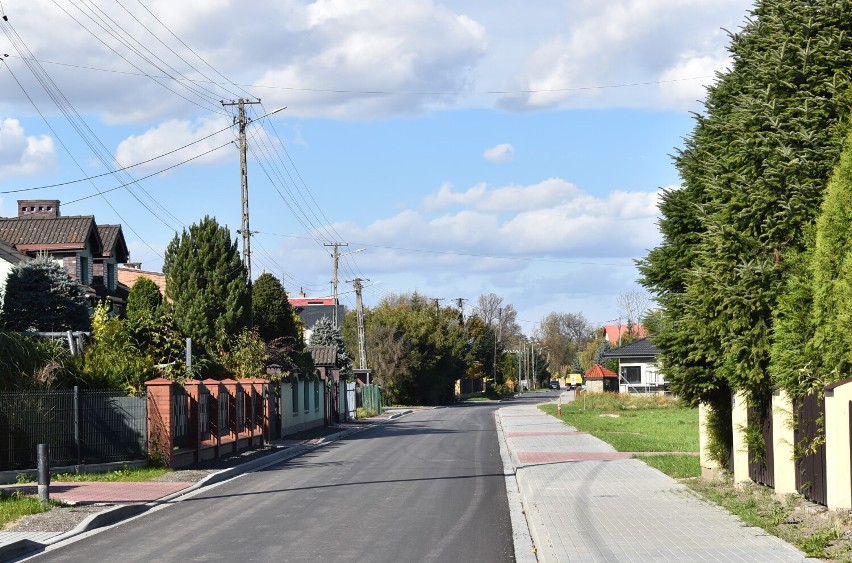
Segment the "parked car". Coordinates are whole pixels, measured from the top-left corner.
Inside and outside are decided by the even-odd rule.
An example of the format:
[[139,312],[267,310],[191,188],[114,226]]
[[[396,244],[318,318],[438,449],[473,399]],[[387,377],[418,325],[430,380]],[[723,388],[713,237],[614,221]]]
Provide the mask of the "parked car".
[[549,388],[557,390],[561,389],[560,384],[558,380],[551,380],[549,384]]

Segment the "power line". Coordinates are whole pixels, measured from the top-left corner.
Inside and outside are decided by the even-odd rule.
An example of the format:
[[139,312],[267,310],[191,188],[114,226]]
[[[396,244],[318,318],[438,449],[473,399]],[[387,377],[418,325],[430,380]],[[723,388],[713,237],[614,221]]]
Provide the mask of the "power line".
[[[643,81],[546,89],[464,90],[454,91],[409,91],[377,90],[362,90],[335,88],[313,88],[272,85],[210,82],[221,86],[227,84],[242,88],[249,88],[282,90],[300,92],[351,94],[365,95],[404,96],[440,96],[507,95],[567,92],[608,89],[614,89],[675,83],[698,80],[715,79],[714,75],[695,76],[671,79]],[[137,73],[115,69],[109,69],[54,61],[40,60],[41,63],[95,71],[136,76],[145,76],[151,78],[174,78],[167,76],[159,76],[141,72]],[[201,80],[192,80],[192,82],[205,82]]]
[[[370,244],[361,242],[352,242],[351,244],[361,247],[375,248],[408,252],[424,253],[455,256],[519,261],[582,265],[599,266],[630,267],[634,267],[634,264],[623,264],[603,262],[594,262],[538,258],[514,256],[509,256],[489,255],[437,250],[400,247]],[[261,232],[266,235],[309,240],[306,237],[266,232]]]

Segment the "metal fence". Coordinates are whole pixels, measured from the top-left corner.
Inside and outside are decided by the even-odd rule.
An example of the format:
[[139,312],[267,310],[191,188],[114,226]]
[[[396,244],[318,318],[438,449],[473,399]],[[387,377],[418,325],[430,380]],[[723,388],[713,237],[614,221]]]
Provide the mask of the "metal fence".
[[74,390],[5,392],[0,393],[0,470],[28,469],[36,467],[36,444],[48,443],[51,463],[53,466],[145,459],[147,451],[147,400],[143,397],[126,397],[113,390]]
[[382,406],[381,389],[378,385],[372,384],[358,387],[357,392],[356,405],[365,409],[374,411],[378,414],[381,414],[383,410]]

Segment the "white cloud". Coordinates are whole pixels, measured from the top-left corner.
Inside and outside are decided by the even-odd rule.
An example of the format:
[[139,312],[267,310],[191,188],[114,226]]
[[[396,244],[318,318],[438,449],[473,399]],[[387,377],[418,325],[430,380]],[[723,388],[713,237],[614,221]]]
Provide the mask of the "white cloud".
[[[185,148],[146,164],[142,168],[160,170],[197,156],[192,162],[197,164],[221,161],[234,156],[237,152],[228,146],[217,148],[233,142],[235,133],[226,120],[218,115],[193,121],[183,120],[168,120],[138,135],[132,135],[119,143],[116,152],[116,160],[123,166],[128,166],[143,162],[190,144]],[[263,129],[258,128],[248,134],[263,135]]]
[[18,119],[11,118],[0,120],[0,175],[7,176],[26,176],[44,172],[52,168],[55,163],[55,148],[52,138],[46,135],[35,136],[26,134]]
[[633,257],[641,255],[660,241],[657,227],[659,191],[649,192],[614,191],[603,198],[586,193],[562,179],[554,178],[536,184],[524,186],[514,185],[491,189],[482,183],[464,192],[454,192],[450,185],[442,185],[436,193],[424,199],[422,212],[407,210],[391,217],[376,221],[362,229],[344,227],[351,239],[395,246],[406,245],[416,248],[452,249],[473,254],[506,255],[532,257],[542,256],[575,257]]
[[[717,56],[700,56],[685,54],[674,65],[664,70],[660,76],[660,92],[664,105],[671,107],[683,107],[688,108],[694,105],[697,100],[703,100],[706,93],[706,85],[715,81],[715,72],[727,70],[731,63],[731,58],[724,53]],[[698,80],[697,77],[706,77]]]
[[510,162],[514,157],[514,148],[511,144],[503,143],[484,151],[483,156],[486,160],[493,162]]
[[[711,80],[692,82],[678,97],[673,90],[661,92],[652,82],[658,79],[684,78],[686,73],[697,73],[687,77],[711,75],[724,57],[720,55],[729,40],[721,28],[734,29],[743,22],[751,2],[744,0],[615,0],[597,3],[595,8],[586,5],[565,23],[560,33],[545,40],[528,57],[525,68],[516,78],[514,87],[530,93],[507,96],[500,104],[511,109],[538,109],[562,106],[625,106],[634,107],[683,106],[682,97],[698,92],[697,98],[702,98],[701,85]],[[652,83],[645,86],[622,86],[637,83]],[[739,18],[732,20],[732,14],[740,14]]]

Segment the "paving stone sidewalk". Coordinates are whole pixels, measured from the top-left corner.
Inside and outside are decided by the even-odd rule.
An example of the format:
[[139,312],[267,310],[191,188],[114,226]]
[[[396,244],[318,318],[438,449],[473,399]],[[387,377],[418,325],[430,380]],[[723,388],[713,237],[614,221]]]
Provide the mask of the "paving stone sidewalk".
[[533,406],[519,405],[498,409],[497,419],[511,457],[539,562],[716,562],[771,563],[813,561],[792,546],[758,528],[746,526],[739,519],[699,498],[680,483],[627,454],[617,452],[608,444],[590,435],[580,432]]

